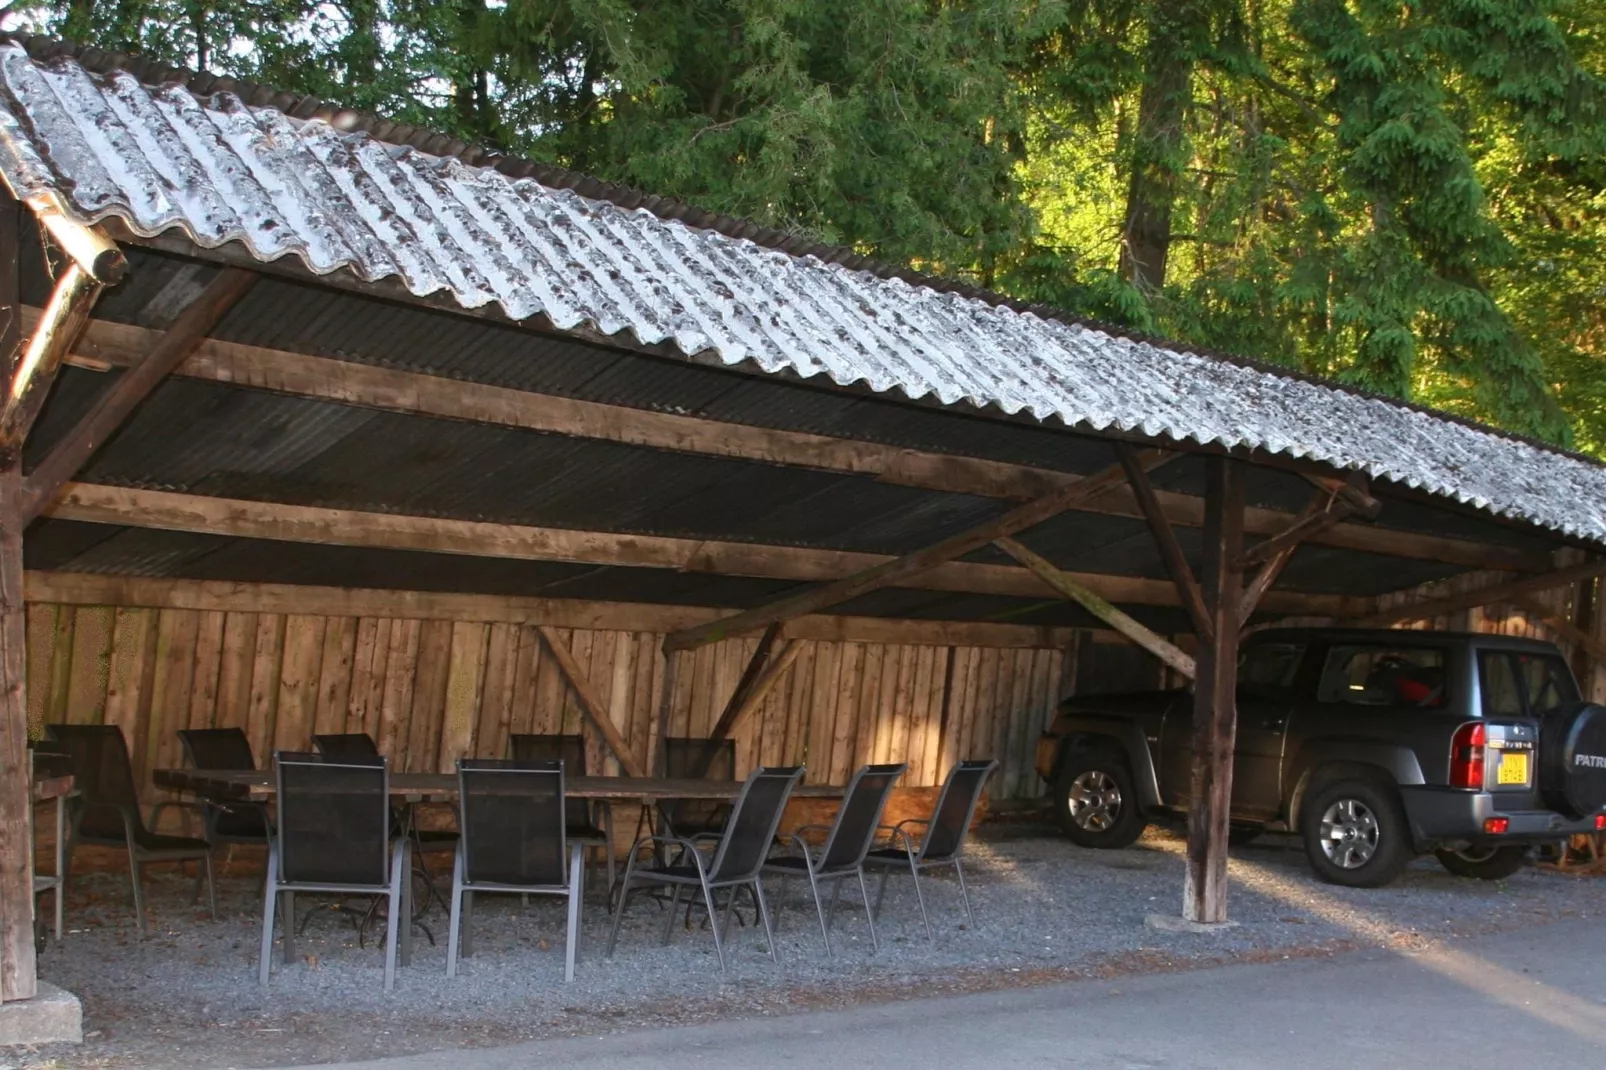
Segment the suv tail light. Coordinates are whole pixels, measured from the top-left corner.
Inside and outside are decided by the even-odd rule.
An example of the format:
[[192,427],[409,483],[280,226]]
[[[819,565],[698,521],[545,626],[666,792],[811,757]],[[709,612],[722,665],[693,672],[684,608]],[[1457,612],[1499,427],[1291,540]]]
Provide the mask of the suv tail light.
[[1485,762],[1486,726],[1481,722],[1473,722],[1461,726],[1453,736],[1449,781],[1451,787],[1472,790],[1482,790],[1484,786]]

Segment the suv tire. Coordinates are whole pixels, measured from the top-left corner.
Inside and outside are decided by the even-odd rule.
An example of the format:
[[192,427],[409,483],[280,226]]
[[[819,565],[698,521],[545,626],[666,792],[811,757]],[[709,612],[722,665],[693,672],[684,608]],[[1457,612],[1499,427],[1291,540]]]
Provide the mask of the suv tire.
[[1098,849],[1117,849],[1129,846],[1141,836],[1147,824],[1140,812],[1132,774],[1127,760],[1115,750],[1077,748],[1065,756],[1055,783],[1055,815],[1066,836],[1080,846]]
[[1314,790],[1302,810],[1300,825],[1308,859],[1319,877],[1331,883],[1352,887],[1380,887],[1395,880],[1414,855],[1403,808],[1393,788],[1371,779],[1348,778],[1325,783]]
[[1512,876],[1526,864],[1530,851],[1526,846],[1475,846],[1460,850],[1441,849],[1434,853],[1445,869],[1456,876],[1488,880],[1500,880]]

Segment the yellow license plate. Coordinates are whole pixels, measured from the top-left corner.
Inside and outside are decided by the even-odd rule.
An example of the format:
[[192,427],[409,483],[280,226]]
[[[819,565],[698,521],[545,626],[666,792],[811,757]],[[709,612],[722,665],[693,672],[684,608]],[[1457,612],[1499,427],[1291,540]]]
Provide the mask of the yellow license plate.
[[1502,785],[1527,785],[1529,778],[1529,755],[1525,752],[1503,752],[1498,769],[1497,782]]

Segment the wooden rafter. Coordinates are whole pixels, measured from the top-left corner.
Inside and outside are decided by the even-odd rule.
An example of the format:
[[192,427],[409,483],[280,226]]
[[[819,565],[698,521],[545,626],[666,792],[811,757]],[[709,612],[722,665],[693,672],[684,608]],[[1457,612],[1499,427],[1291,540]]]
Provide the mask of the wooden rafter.
[[1583,650],[1596,659],[1606,659],[1606,643],[1580,628],[1569,619],[1530,596],[1518,596],[1511,599],[1511,604],[1528,616],[1541,622],[1561,639]]
[[1288,557],[1300,545],[1310,540],[1313,535],[1338,523],[1351,512],[1351,506],[1339,496],[1328,493],[1326,502],[1314,509],[1308,509],[1285,530],[1247,549],[1238,557],[1237,568],[1246,570],[1280,556]]
[[49,303],[34,325],[29,341],[9,374],[9,387],[0,410],[0,453],[13,454],[20,450],[42,407],[63,361],[88,323],[91,310],[102,289],[102,284],[75,263],[70,263],[56,282]]
[[[1088,499],[1125,479],[1123,467],[1117,464],[1079,482],[921,550],[882,563],[823,586],[812,588],[719,621],[670,635],[665,640],[665,650],[688,649],[831,607],[878,589],[896,585],[948,563],[997,539],[1026,529],[1067,510],[1074,502]],[[1149,450],[1141,460],[1147,470],[1174,460],[1180,454]]]
[[[1042,468],[747,425],[542,394],[235,343],[208,339],[174,373],[193,379],[252,387],[314,399],[447,419],[468,421],[681,452],[810,468],[923,489],[1013,500],[1031,500],[1077,481],[1075,476]],[[1315,544],[1505,571],[1543,572],[1551,566],[1544,555],[1439,536],[1377,528],[1363,524],[1339,524],[1312,537]],[[161,333],[130,325],[94,320],[71,362],[93,369],[133,366],[156,343]],[[1073,507],[1072,511],[1139,518],[1144,516],[1130,487],[1120,486]],[[1204,520],[1201,498],[1157,489],[1155,497],[1170,525],[1198,528]],[[1246,509],[1246,533],[1270,537],[1284,530],[1296,515],[1273,509]]]
[[1046,559],[1012,538],[1002,537],[994,540],[994,544],[1041,578],[1046,583],[1067,598],[1077,603],[1097,619],[1154,655],[1169,666],[1190,679],[1196,675],[1195,660],[1175,645],[1077,582]]
[[1352,623],[1362,627],[1382,627],[1406,620],[1424,620],[1496,603],[1513,601],[1524,596],[1606,574],[1606,559],[1598,559],[1555,570],[1546,574],[1519,579],[1498,581],[1475,589],[1417,603],[1400,605],[1387,610],[1362,616]]
[[251,272],[227,267],[187,306],[147,356],[124,374],[30,473],[22,489],[22,512],[25,523],[37,517],[56,494],[83,466],[163,378],[195,350],[224,315],[252,285],[258,276]]
[[587,719],[601,736],[627,776],[642,777],[647,774],[632,753],[622,735],[609,718],[608,712],[582,668],[567,645],[550,626],[540,625],[538,631],[576,695]]
[[803,646],[799,640],[788,639],[761,665],[744,692],[735,695],[709,736],[710,745],[704,753],[702,766],[697,775],[704,775],[715,758],[717,745],[727,739],[750,714],[762,705],[775,685],[786,675],[802,652]]
[[[471,556],[615,566],[667,568],[690,572],[803,581],[834,581],[896,560],[884,555],[733,542],[540,527],[283,504],[73,482],[63,490],[47,512],[53,518],[145,528],[315,544],[421,551]],[[899,585],[924,589],[1037,598],[1044,594],[1041,582],[1022,569],[1001,565],[950,562],[899,579]],[[1162,605],[1175,605],[1175,590],[1167,581],[1088,573],[1075,578],[1113,601]],[[1292,594],[1278,596],[1285,611],[1330,615],[1363,611],[1342,596]]]
[[1200,590],[1173,528],[1158,499],[1149,476],[1139,461],[1137,452],[1130,444],[1117,444],[1117,450],[1135,498],[1147,522],[1171,577],[1178,590],[1180,600],[1193,622],[1196,631],[1202,639],[1209,638],[1211,625]]

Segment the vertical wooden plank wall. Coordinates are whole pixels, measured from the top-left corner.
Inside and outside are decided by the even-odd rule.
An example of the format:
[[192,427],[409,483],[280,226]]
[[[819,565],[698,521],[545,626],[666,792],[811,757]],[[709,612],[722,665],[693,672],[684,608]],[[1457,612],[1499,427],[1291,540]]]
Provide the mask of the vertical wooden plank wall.
[[[261,762],[275,749],[307,749],[314,732],[369,731],[400,771],[450,770],[458,756],[501,756],[511,733],[585,733],[590,769],[615,774],[618,766],[585,718],[533,625],[34,603],[28,606],[28,706],[31,732],[38,737],[46,723],[116,723],[126,733],[146,798],[155,799],[150,770],[183,764],[177,729],[242,726]],[[815,782],[843,782],[861,763],[907,761],[910,786],[935,785],[961,757],[997,756],[1002,764],[994,799],[1037,797],[1043,790],[1031,766],[1034,743],[1066,689],[1066,657],[1058,650],[898,645],[807,640],[792,670],[735,733],[739,775],[759,764],[806,763]],[[614,725],[648,767],[657,742],[653,725],[663,674],[662,635],[650,632],[556,629],[588,674]],[[749,636],[687,652],[677,674],[668,733],[704,737],[712,730],[758,641]]]

